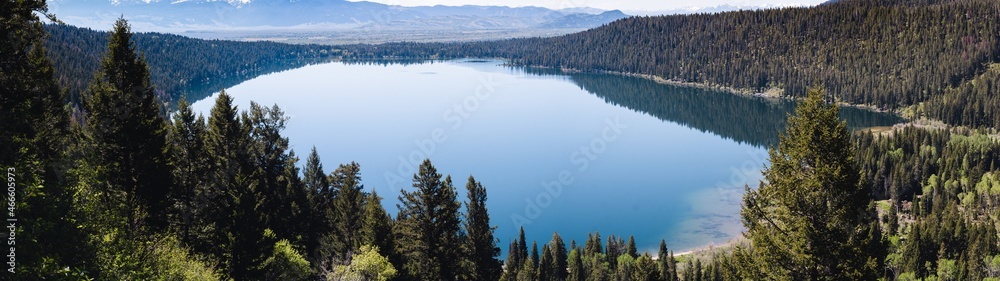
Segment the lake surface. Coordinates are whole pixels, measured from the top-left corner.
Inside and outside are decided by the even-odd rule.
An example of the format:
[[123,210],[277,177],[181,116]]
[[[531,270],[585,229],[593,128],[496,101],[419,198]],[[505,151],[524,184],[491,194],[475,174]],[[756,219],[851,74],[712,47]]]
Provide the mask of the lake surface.
[[[412,173],[424,158],[430,158],[441,173],[451,175],[463,202],[465,181],[471,174],[488,189],[487,205],[503,252],[523,225],[529,240],[546,243],[554,232],[581,245],[589,232],[599,231],[603,239],[611,234],[635,237],[639,249],[654,252],[661,238],[676,252],[706,245],[723,243],[740,234],[739,208],[744,184],[757,185],[766,157],[766,146],[776,143],[777,135],[795,104],[692,88],[669,86],[638,78],[599,74],[570,74],[547,70],[505,67],[501,61],[460,60],[404,65],[325,63],[262,76],[226,89],[240,109],[248,108],[251,100],[264,105],[278,104],[290,119],[284,133],[290,140],[291,147],[302,159],[316,145],[327,173],[340,163],[359,162],[366,191],[378,190],[388,211],[395,216],[400,189],[411,190]],[[845,107],[841,113],[852,128],[890,125],[902,121],[899,117]],[[207,116],[216,96],[194,102],[194,110]]]

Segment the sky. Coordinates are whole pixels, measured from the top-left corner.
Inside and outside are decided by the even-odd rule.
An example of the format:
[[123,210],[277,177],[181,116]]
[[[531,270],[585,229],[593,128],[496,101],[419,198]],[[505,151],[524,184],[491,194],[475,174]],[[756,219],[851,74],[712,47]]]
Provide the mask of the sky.
[[[765,6],[792,6],[815,5],[828,0],[505,0],[501,1],[497,0],[363,0],[367,1],[393,5],[410,6],[421,6],[444,5],[452,6],[469,5],[508,6],[516,7],[525,6],[537,6],[556,9],[579,7],[589,7],[607,10],[642,11],[674,10],[679,9],[712,7],[722,5],[729,5],[742,7]],[[353,2],[362,0],[349,0]]]

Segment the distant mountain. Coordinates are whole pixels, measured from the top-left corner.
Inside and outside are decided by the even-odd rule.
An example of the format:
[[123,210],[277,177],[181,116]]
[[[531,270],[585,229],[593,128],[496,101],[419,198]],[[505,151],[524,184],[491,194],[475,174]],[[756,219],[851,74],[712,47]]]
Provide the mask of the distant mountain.
[[314,30],[319,29],[439,30],[476,30],[487,29],[496,30],[538,28],[592,28],[626,16],[618,10],[606,13],[598,9],[581,8],[558,10],[537,7],[467,6],[431,6],[411,7],[395,6],[369,2],[304,0],[77,0],[54,0],[49,2],[50,11],[69,24],[98,29],[107,29],[115,19],[122,16],[129,20],[137,30],[174,32],[196,30],[297,28]]
[[595,15],[589,14],[573,14],[562,17],[545,23],[539,26],[546,28],[590,28],[612,22],[616,20],[624,18],[629,16],[618,10],[614,10]]

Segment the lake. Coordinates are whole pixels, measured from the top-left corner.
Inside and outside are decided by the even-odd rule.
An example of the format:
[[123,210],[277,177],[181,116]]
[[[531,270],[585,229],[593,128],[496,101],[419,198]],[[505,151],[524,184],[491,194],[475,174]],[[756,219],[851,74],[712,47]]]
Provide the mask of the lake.
[[[634,235],[639,249],[654,252],[661,238],[676,252],[728,241],[741,233],[739,212],[744,183],[756,187],[766,158],[766,146],[774,144],[794,103],[693,88],[663,85],[644,79],[606,74],[563,73],[551,70],[508,67],[496,60],[457,60],[410,64],[363,64],[325,63],[257,77],[226,90],[243,110],[253,101],[267,106],[277,104],[290,118],[284,135],[290,138],[290,146],[303,160],[313,145],[317,148],[327,173],[341,163],[359,162],[366,191],[378,191],[389,214],[395,215],[400,189],[412,190],[411,177],[422,160],[429,157],[441,173],[450,174],[464,202],[464,184],[471,174],[488,189],[487,205],[503,252],[522,225],[529,239],[545,244],[557,230],[567,243],[573,239],[581,246],[589,232],[599,231],[601,235]],[[896,116],[845,107],[840,114],[854,128],[891,125],[903,121]],[[216,95],[193,103],[194,110],[207,116]]]

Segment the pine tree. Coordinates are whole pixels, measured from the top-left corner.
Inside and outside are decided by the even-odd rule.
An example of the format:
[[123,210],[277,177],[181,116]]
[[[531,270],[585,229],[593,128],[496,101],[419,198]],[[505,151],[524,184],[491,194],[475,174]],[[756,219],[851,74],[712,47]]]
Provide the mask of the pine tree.
[[671,268],[669,262],[669,258],[668,249],[666,245],[665,240],[661,240],[661,243],[659,244],[658,257],[658,264],[659,276],[658,280],[663,281],[675,281],[673,273],[671,272]]
[[205,206],[212,203],[205,199],[206,187],[204,183],[209,181],[209,169],[208,156],[205,145],[205,141],[207,129],[204,118],[200,116],[196,117],[186,99],[181,99],[178,104],[178,111],[174,115],[174,119],[168,135],[171,156],[170,160],[175,180],[174,196],[175,202],[170,213],[175,217],[171,219],[171,227],[178,231],[181,242],[187,245],[201,244],[207,238],[202,231],[209,223],[205,221],[206,211]]
[[402,190],[399,199],[401,203],[398,207],[400,211],[397,222],[400,241],[396,243],[406,260],[403,270],[409,277],[422,280],[452,280],[457,277],[460,264],[460,248],[459,233],[461,225],[459,214],[460,204],[457,200],[457,193],[449,176],[443,179],[429,160],[425,160],[420,166],[418,173],[414,175],[413,182],[414,191]]
[[[325,172],[317,151],[314,145],[306,161],[303,171],[303,183],[309,197],[310,207],[308,223],[309,231],[307,237],[306,249],[310,260],[315,269],[321,270],[328,257],[332,250],[320,246],[324,244],[331,244],[326,242],[333,239],[327,235],[333,232],[334,219],[333,204],[333,192],[328,177]],[[390,251],[392,247],[380,247],[380,251]]]
[[555,280],[565,280],[568,274],[567,271],[568,264],[567,263],[567,250],[562,239],[558,234],[554,232],[552,239],[549,244],[549,247],[552,255],[550,267],[551,276]]
[[657,265],[652,261],[652,257],[647,254],[643,254],[636,258],[634,271],[632,276],[632,280],[637,281],[653,281],[657,280],[658,274]]
[[[309,155],[306,160],[306,165],[303,170],[303,182],[307,189],[311,190],[315,194],[332,193],[329,181],[325,173],[317,151],[315,146],[313,146]],[[334,196],[330,195],[329,196],[325,196],[325,198],[331,198]]]
[[364,203],[363,185],[361,184],[360,165],[353,162],[338,167],[330,176],[331,184],[337,195],[333,202],[334,217],[333,248],[335,256],[340,263],[349,263],[354,251],[360,248],[361,244],[360,236],[356,232],[361,228]]
[[610,270],[615,271],[618,264],[618,258],[623,252],[624,241],[621,238],[614,235],[609,235],[607,241],[605,253]]
[[487,195],[486,190],[480,182],[475,181],[474,177],[470,176],[466,185],[466,192],[468,199],[466,203],[466,219],[464,228],[466,232],[465,246],[471,266],[469,278],[473,280],[496,280],[500,277],[501,265],[497,258],[501,251],[496,245],[497,240],[494,236],[495,227],[490,225],[490,220],[486,205]]
[[374,191],[367,195],[365,202],[360,237],[362,245],[369,245],[378,247],[380,255],[391,258],[393,254],[392,248],[393,246],[392,219],[386,212],[381,203],[382,198]]
[[572,249],[568,255],[567,261],[568,267],[568,274],[566,280],[569,281],[584,281],[586,278],[586,274],[581,257],[581,253],[579,249]]
[[879,276],[884,249],[870,204],[870,186],[860,184],[860,174],[854,162],[850,135],[844,122],[838,120],[838,107],[824,103],[822,90],[813,89],[789,119],[786,132],[780,136],[779,146],[769,151],[770,166],[763,172],[765,178],[757,190],[747,189],[741,213],[751,247],[739,252],[745,277],[757,279],[792,280],[874,280]]
[[591,256],[596,254],[603,253],[600,236],[599,232],[595,232],[593,236],[588,234],[588,239],[585,244],[583,254],[585,256]]
[[[65,106],[66,100],[56,81],[53,67],[44,45],[45,32],[39,18],[40,14],[55,22],[55,17],[48,13],[45,1],[4,1],[0,6],[0,48],[0,120],[4,130],[0,135],[0,164],[8,175],[15,178],[15,205],[17,218],[27,218],[16,223],[17,269],[11,280],[32,280],[53,279],[66,274],[56,271],[80,272],[92,266],[94,250],[86,239],[67,239],[67,237],[86,237],[79,225],[86,217],[73,204],[78,189],[70,184],[71,160],[68,149],[71,145],[69,116]],[[6,222],[8,212],[3,212],[2,219]]]
[[206,197],[214,204],[210,205],[210,219],[214,233],[206,250],[220,260],[220,266],[229,278],[240,280],[246,280],[262,274],[260,265],[270,253],[274,242],[264,236],[265,228],[257,209],[259,200],[251,187],[256,184],[253,179],[254,172],[253,161],[249,148],[252,142],[249,136],[249,126],[242,122],[230,96],[221,90],[210,113],[206,143],[210,156],[213,172]]
[[532,261],[532,268],[533,268],[537,269],[540,261],[539,250],[538,245],[537,247],[537,242],[533,240],[529,259]]
[[101,68],[87,91],[85,102],[87,115],[86,124],[91,142],[90,162],[102,168],[97,180],[115,192],[120,192],[123,196],[114,200],[118,200],[122,209],[112,211],[123,215],[126,220],[127,235],[136,235],[143,228],[148,226],[152,232],[165,229],[167,225],[166,212],[170,202],[172,179],[165,150],[167,128],[151,84],[148,69],[143,57],[136,52],[129,24],[123,19],[119,19],[115,24],[108,40],[108,51],[101,61]]
[[552,271],[554,267],[554,259],[553,254],[548,244],[543,244],[540,257],[537,268],[536,276],[536,280],[541,281],[548,281],[555,280],[554,273]]
[[625,254],[626,254],[634,258],[638,258],[637,248],[635,243],[634,236],[630,236],[628,240],[626,249]]
[[521,262],[518,259],[518,241],[512,241],[509,246],[507,258],[504,262],[504,269],[500,280],[512,280],[516,279],[517,272],[522,266]]
[[526,242],[525,232],[523,226],[519,227],[519,231],[518,238],[516,241],[517,245],[517,260],[514,262],[519,265],[523,264],[529,258],[529,254]]

